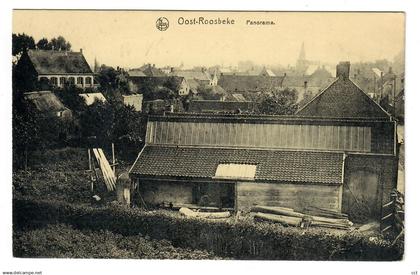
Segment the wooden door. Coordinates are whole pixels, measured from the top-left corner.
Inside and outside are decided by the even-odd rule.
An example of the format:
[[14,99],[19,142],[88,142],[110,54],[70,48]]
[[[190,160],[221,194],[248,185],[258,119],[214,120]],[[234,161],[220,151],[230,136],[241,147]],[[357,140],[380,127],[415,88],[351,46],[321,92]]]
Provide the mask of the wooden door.
[[342,212],[349,214],[350,218],[356,221],[365,221],[372,218],[376,218],[379,214],[378,203],[379,177],[376,172],[367,170],[356,170],[348,173],[343,190],[343,199]]

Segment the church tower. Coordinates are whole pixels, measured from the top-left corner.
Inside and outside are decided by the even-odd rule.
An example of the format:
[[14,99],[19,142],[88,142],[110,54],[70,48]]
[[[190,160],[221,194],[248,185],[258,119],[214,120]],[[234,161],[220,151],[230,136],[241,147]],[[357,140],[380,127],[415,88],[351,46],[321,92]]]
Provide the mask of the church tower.
[[307,69],[309,64],[308,60],[306,60],[306,55],[304,41],[301,46],[300,52],[296,63],[296,71],[303,74],[305,73]]

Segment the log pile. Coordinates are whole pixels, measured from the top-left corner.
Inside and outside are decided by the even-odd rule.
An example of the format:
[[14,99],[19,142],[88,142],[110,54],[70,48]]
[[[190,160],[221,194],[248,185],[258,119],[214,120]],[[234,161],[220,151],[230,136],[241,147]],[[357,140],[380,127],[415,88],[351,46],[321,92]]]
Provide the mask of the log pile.
[[297,212],[290,208],[280,207],[256,206],[251,209],[251,212],[255,213],[254,218],[257,221],[266,221],[278,223],[286,226],[305,227],[305,228],[314,226],[319,227],[348,230],[353,224],[348,218],[346,214],[341,213],[331,210],[312,207],[305,208],[305,213]]

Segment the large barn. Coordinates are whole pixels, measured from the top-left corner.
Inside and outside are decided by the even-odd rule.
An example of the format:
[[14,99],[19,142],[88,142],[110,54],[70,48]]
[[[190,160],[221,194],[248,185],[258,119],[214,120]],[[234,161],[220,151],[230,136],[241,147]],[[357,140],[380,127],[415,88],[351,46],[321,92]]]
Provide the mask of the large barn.
[[396,186],[397,166],[397,150],[395,121],[348,78],[349,63],[340,63],[337,68],[337,77],[335,81],[293,116],[265,116],[190,114],[174,114],[150,117],[147,126],[146,143],[130,171],[130,176],[134,182],[140,199],[151,206],[166,203],[218,207],[246,211],[254,205],[283,206],[301,210],[309,206],[327,208],[354,215],[362,213],[376,219],[381,215],[381,205],[388,200],[391,189]]

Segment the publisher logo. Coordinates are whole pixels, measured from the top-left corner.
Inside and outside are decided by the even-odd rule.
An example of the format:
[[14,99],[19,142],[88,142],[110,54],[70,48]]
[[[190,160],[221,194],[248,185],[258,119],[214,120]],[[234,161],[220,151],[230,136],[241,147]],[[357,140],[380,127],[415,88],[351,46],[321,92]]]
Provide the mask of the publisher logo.
[[169,22],[167,18],[165,17],[161,17],[157,19],[156,24],[157,29],[161,31],[165,31],[167,30],[169,26]]

